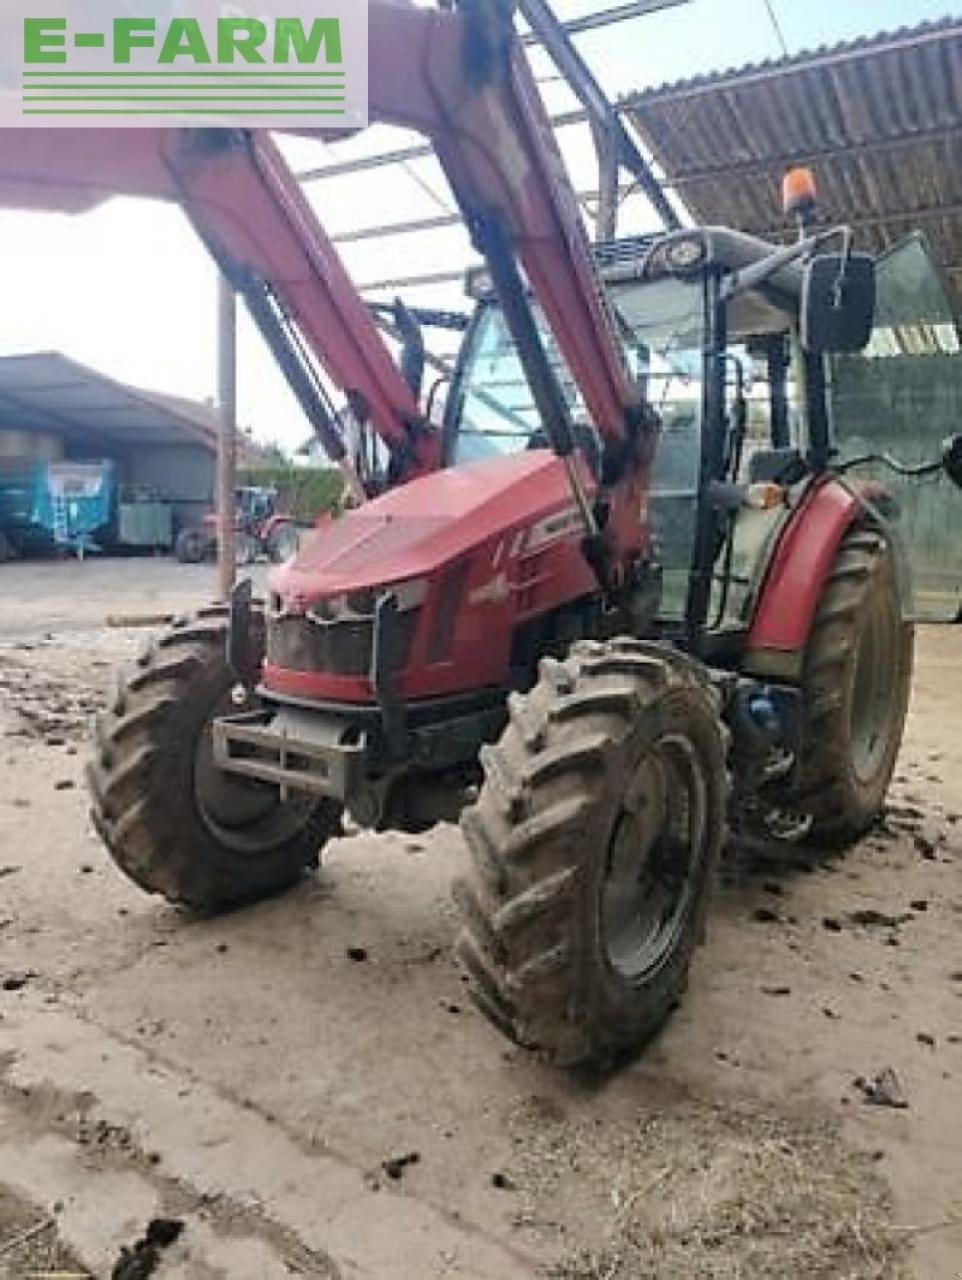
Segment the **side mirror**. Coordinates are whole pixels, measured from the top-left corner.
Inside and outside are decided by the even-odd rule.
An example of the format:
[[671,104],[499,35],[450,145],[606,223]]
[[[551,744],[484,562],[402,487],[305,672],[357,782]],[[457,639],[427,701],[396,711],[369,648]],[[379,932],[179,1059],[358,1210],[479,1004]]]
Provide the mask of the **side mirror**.
[[943,445],[943,455],[942,464],[945,472],[956,487],[962,488],[962,435],[957,434],[947,439]]
[[872,333],[876,300],[875,261],[871,255],[852,253],[846,258],[837,254],[817,256],[807,264],[802,285],[800,326],[802,346],[810,354],[860,352],[867,345]]

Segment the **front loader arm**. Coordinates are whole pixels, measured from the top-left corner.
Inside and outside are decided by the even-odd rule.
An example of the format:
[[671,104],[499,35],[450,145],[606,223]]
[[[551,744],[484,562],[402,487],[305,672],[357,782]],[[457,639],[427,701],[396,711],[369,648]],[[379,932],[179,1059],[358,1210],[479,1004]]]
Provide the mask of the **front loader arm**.
[[[329,239],[269,135],[261,132],[165,128],[138,130],[0,130],[0,204],[81,213],[119,192],[179,202],[209,251],[242,291],[256,280],[268,289],[286,315],[294,322],[333,380],[342,388],[361,393],[376,428],[390,446],[405,447],[411,426],[419,421],[419,409]],[[332,429],[321,438],[338,461],[344,448]]]
[[[513,28],[508,0],[462,0],[458,11],[417,8],[407,0],[370,0],[371,119],[409,127],[430,136],[475,241],[486,253],[492,226],[518,257],[584,397],[590,415],[609,447],[621,446],[641,410],[594,271],[577,204],[540,97]],[[0,204],[81,212],[120,192],[178,202],[223,270],[251,300],[258,288],[266,291],[285,319],[293,322],[336,385],[357,398],[396,457],[395,476],[413,475],[438,464],[438,444],[424,428],[419,408],[331,242],[269,135],[261,131],[160,128],[139,130],[57,129],[0,130]],[[343,461],[344,449],[331,423],[315,423],[332,456]]]
[[593,422],[609,446],[622,442],[627,420],[640,415],[640,396],[629,375],[592,260],[578,204],[549,120],[510,17],[513,5],[506,0],[461,0],[456,11],[418,8],[403,0],[370,0],[370,112],[372,119],[403,125],[429,136],[479,250],[486,252],[480,224],[496,218],[521,260],[529,282],[582,393]]

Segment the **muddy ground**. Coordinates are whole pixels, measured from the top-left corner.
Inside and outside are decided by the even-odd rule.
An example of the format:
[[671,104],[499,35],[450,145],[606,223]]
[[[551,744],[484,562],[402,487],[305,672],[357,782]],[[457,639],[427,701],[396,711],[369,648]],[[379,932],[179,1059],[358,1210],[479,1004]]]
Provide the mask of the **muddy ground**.
[[[359,836],[332,844],[322,873],[285,897],[218,920],[193,921],[137,891],[114,870],[88,824],[81,778],[86,723],[117,662],[137,651],[145,633],[104,628],[108,613],[162,613],[205,600],[213,585],[210,570],[134,562],[0,567],[0,1275],[146,1275],[144,1231],[156,1217],[184,1224],[178,1239],[151,1248],[158,1277],[325,1277],[601,1280],[696,1277],[890,1277],[959,1280],[962,1263],[962,633],[956,628],[923,630],[909,730],[886,823],[844,859],[729,867],[685,1003],[647,1055],[609,1081],[564,1078],[509,1047],[471,1010],[449,955],[456,924],[447,888],[463,849],[453,828],[421,838]],[[875,1076],[894,1071],[906,1107],[876,1106],[864,1100]]]

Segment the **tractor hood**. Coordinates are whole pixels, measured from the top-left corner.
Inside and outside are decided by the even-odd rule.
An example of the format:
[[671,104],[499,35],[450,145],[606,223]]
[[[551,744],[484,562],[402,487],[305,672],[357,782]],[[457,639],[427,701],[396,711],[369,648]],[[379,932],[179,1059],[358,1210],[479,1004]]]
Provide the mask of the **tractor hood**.
[[[572,505],[563,463],[550,451],[536,450],[443,470],[408,483],[316,529],[307,536],[297,557],[270,575],[269,588],[290,605],[303,607],[322,597],[351,590],[373,588],[423,576],[503,535],[527,529],[540,520]],[[585,470],[584,481],[589,487],[593,482]]]

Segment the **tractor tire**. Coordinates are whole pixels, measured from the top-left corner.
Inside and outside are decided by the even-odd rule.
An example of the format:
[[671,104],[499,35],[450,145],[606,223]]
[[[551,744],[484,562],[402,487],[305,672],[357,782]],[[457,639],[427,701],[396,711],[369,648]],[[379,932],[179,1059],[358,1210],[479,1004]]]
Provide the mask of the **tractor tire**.
[[177,560],[184,564],[200,564],[207,558],[209,540],[201,529],[184,529],[178,533],[175,544],[175,552]]
[[799,750],[797,807],[812,818],[810,841],[840,847],[853,843],[871,827],[881,812],[900,749],[911,688],[915,629],[903,619],[892,546],[880,530],[860,523],[849,531],[842,541],[817,610],[803,661],[801,742]]
[[499,743],[481,753],[485,779],[476,804],[461,819],[470,854],[468,874],[454,885],[464,926],[456,948],[475,1004],[503,1035],[560,1065],[604,1068],[646,1042],[660,1028],[684,989],[694,949],[701,938],[716,865],[726,837],[727,733],[719,716],[719,702],[701,667],[690,659],[632,639],[579,643],[564,662],[542,661],[539,682],[528,695],[509,698],[509,722]]
[[239,531],[235,535],[235,565],[239,567],[249,567],[257,563],[260,552],[260,545],[256,537],[248,533]]
[[292,521],[284,521],[276,524],[272,527],[266,541],[266,548],[269,559],[275,565],[283,563],[296,554],[299,546],[301,529]]
[[[118,867],[142,889],[205,914],[268,896],[291,886],[318,863],[321,845],[340,829],[340,809],[331,802],[311,799],[282,800],[277,788],[227,775],[214,764],[211,735],[212,720],[232,709],[232,694],[237,682],[226,661],[227,608],[215,606],[174,624],[119,682],[111,706],[97,718],[95,757],[86,770],[94,824]],[[252,645],[263,644],[263,614],[256,610],[252,617]]]

